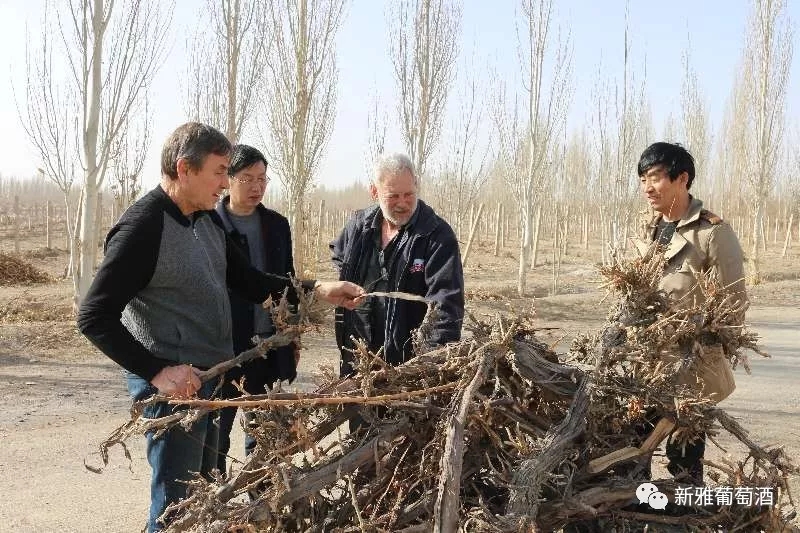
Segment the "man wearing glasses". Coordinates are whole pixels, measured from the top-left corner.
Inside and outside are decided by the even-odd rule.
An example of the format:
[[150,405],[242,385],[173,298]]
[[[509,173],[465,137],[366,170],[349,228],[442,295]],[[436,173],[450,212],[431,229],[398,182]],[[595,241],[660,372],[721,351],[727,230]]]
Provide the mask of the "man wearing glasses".
[[[263,205],[262,200],[270,180],[267,176],[268,164],[263,154],[252,146],[239,144],[233,147],[228,172],[230,178],[229,195],[221,200],[215,208],[220,217],[229,236],[256,269],[262,272],[283,276],[294,275],[290,224],[285,217]],[[244,379],[244,389],[251,394],[262,394],[278,381],[293,381],[297,374],[296,369],[299,358],[299,349],[293,344],[269,351],[264,358],[259,358],[227,372],[221,393],[221,397],[235,397],[241,395],[231,382]],[[270,315],[261,305],[255,305],[230,290],[234,350],[237,354],[251,348],[253,336],[268,337],[275,331]],[[230,447],[230,436],[236,412],[235,406],[221,410],[220,419],[219,452],[217,466],[222,473],[226,472],[226,457]],[[245,440],[245,453],[249,454],[255,447],[255,440],[247,434]]]
[[[457,239],[449,224],[435,213],[433,209],[418,199],[418,181],[412,162],[405,154],[392,154],[379,157],[369,191],[378,205],[354,213],[337,239],[331,243],[332,258],[340,273],[340,280],[361,283],[367,292],[383,292],[400,291],[424,297],[436,304],[437,314],[423,340],[429,348],[460,340],[464,309],[464,278]],[[336,315],[336,338],[341,351],[340,375],[345,376],[353,373],[352,337],[364,339],[372,352],[380,351],[384,360],[391,365],[399,365],[414,355],[410,332],[420,326],[427,309],[425,303],[385,297],[368,297],[354,310],[338,307]]]

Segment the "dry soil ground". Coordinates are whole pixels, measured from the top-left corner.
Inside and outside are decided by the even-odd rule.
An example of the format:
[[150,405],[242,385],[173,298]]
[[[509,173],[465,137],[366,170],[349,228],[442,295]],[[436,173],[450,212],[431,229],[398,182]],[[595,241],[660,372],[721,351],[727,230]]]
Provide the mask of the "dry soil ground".
[[[145,461],[143,439],[131,441],[132,462],[128,462],[116,448],[103,474],[91,473],[83,463],[98,465],[97,445],[116,427],[126,421],[129,402],[118,367],[90,346],[76,331],[71,311],[69,282],[59,281],[44,285],[0,287],[0,531],[18,532],[85,531],[99,532],[138,531],[143,524],[148,502],[149,467]],[[783,445],[800,463],[800,333],[800,279],[797,274],[800,254],[796,247],[787,259],[769,255],[767,282],[750,289],[753,304],[748,316],[749,325],[762,336],[764,348],[774,356],[766,361],[754,356],[752,377],[738,371],[738,388],[723,405],[744,424],[760,443]],[[539,266],[529,279],[541,325],[562,328],[548,333],[551,339],[570,339],[576,332],[592,330],[602,322],[606,307],[588,251],[571,252],[563,266],[561,295],[546,297],[551,273],[549,264]],[[466,271],[469,305],[476,313],[489,312],[499,307],[529,305],[532,300],[497,301],[496,295],[513,295],[515,264],[514,252],[507,250],[497,259],[488,252],[489,246],[479,246]],[[337,356],[331,333],[310,338],[302,359],[297,387],[310,387],[311,373],[322,364],[334,364]],[[33,242],[23,243],[23,253],[31,263],[56,275],[62,271],[67,257],[62,253],[50,253]],[[233,456],[242,458],[241,431],[234,430]],[[320,277],[331,278],[331,270],[322,266]],[[714,449],[708,457],[717,458],[726,452]],[[719,443],[735,453],[728,438]],[[0,242],[0,251],[8,251],[10,242]],[[795,493],[800,486],[794,478]]]

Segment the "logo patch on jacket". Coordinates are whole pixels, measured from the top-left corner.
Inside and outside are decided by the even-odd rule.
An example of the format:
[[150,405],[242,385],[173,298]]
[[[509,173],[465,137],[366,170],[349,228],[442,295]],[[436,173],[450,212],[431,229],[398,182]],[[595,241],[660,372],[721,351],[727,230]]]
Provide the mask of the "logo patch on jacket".
[[423,272],[425,263],[423,259],[414,259],[412,265],[409,270],[410,274],[411,273]]

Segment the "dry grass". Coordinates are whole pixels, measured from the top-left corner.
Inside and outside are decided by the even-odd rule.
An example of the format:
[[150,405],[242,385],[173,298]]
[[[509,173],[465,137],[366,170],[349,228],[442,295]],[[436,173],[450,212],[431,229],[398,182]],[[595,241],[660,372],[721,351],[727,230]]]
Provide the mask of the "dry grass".
[[0,323],[14,323],[37,322],[47,323],[68,322],[74,322],[74,314],[70,305],[63,303],[46,302],[38,301],[30,297],[25,297],[21,296],[9,300],[4,303],[0,309]]
[[0,252],[0,286],[41,284],[52,282],[53,278],[46,273],[33,266],[29,263],[18,257]]

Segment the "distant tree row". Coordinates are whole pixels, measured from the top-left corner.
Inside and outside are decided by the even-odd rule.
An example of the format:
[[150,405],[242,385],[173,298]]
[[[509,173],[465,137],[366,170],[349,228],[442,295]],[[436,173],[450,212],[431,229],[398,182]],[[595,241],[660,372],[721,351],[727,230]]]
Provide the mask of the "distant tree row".
[[[389,5],[389,56],[398,94],[389,114],[377,98],[366,108],[365,161],[368,166],[383,149],[388,127],[397,128],[422,180],[423,196],[450,220],[460,236],[479,226],[481,216],[514,217],[519,258],[517,292],[525,295],[527,272],[537,264],[537,243],[545,218],[553,232],[553,263],[558,263],[569,236],[594,231],[605,244],[599,260],[606,262],[637,228],[641,206],[634,169],[640,151],[656,138],[682,142],[695,154],[698,170],[696,193],[721,214],[747,215],[752,273],[758,277],[760,252],[769,230],[765,222],[769,203],[778,197],[798,219],[797,171],[800,166],[800,143],[787,140],[786,94],[793,50],[785,0],[752,0],[743,54],[722,124],[715,129],[691,59],[689,39],[684,50],[680,118],[670,117],[661,135],[654,132],[645,79],[634,76],[628,27],[618,43],[624,67],[620,78],[607,78],[598,64],[590,119],[579,128],[566,129],[566,120],[573,97],[572,39],[556,26],[553,0],[521,0],[516,21],[521,87],[511,86],[461,56],[462,8],[460,0],[400,0]],[[48,3],[39,38],[28,39],[26,83],[19,117],[41,160],[41,174],[58,188],[67,213],[71,257],[69,267],[78,303],[88,288],[97,262],[99,227],[97,212],[98,194],[105,188],[113,192],[118,214],[139,195],[144,157],[155,141],[149,134],[152,117],[149,88],[168,51],[165,39],[172,25],[173,4],[143,0],[72,0]],[[186,118],[210,122],[236,143],[247,131],[261,138],[273,170],[283,185],[283,207],[292,225],[298,272],[316,260],[317,251],[307,249],[312,220],[323,212],[312,193],[335,121],[337,94],[336,37],[346,13],[347,0],[208,0],[208,16],[191,40],[184,99]],[[506,212],[478,209],[472,218],[464,214],[480,202],[502,204]],[[447,123],[448,109],[458,109],[456,123]],[[455,87],[458,68],[463,69],[463,85]]]

